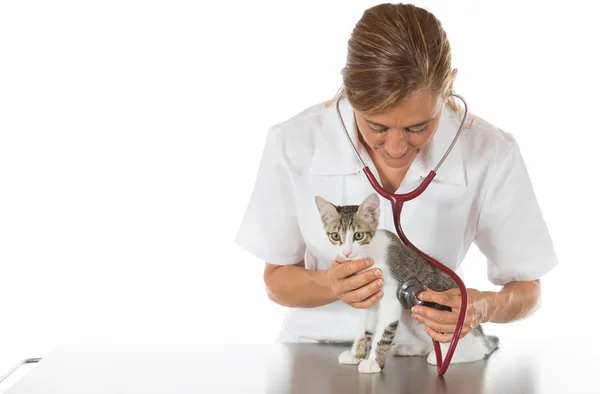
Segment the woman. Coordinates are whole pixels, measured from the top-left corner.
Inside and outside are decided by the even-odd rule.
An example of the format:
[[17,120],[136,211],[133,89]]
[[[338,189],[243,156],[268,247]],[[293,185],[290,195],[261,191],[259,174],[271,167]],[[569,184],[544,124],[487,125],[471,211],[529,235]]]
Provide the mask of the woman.
[[[315,201],[316,194],[337,205],[358,205],[372,190],[344,134],[335,105],[331,102],[316,105],[269,130],[254,190],[236,240],[239,245],[266,262],[264,277],[270,300],[290,308],[277,340],[285,342],[316,341],[352,341],[358,321],[359,310],[375,304],[381,295],[379,276],[364,260],[333,263],[337,257],[323,229]],[[487,258],[489,281],[503,287],[497,292],[484,292],[468,288],[468,308],[462,336],[483,322],[506,323],[529,317],[539,307],[541,290],[540,278],[557,264],[553,246],[515,139],[477,116],[469,115],[460,137],[426,192],[404,206],[401,226],[414,245],[460,274],[460,265],[471,244],[475,244]],[[410,5],[381,4],[367,10],[355,27],[348,43],[347,63],[342,71],[343,83],[340,114],[361,155],[387,191],[401,193],[412,191],[440,160],[458,130],[465,110],[450,93],[457,74],[451,67],[450,45],[439,21],[429,11]],[[422,323],[430,337],[441,342],[450,342],[457,322],[460,292],[455,289],[445,292],[423,291],[421,299],[453,307],[452,313],[424,307],[414,311],[413,318]],[[380,227],[395,232],[390,203],[381,199]],[[418,339],[398,326],[395,343],[416,343]]]

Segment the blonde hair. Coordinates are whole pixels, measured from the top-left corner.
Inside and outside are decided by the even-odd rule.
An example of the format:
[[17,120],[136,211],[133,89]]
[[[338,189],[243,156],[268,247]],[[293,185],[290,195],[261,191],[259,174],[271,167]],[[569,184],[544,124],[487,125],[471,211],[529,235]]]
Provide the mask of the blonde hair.
[[459,108],[450,93],[452,79],[451,58],[451,46],[439,20],[431,12],[410,4],[387,4],[376,5],[366,10],[354,28],[348,41],[347,65],[342,69],[343,85],[329,105],[343,94],[354,108],[370,115],[384,113],[397,105],[403,98],[416,91],[422,90],[434,92],[442,96],[453,111],[458,112]]

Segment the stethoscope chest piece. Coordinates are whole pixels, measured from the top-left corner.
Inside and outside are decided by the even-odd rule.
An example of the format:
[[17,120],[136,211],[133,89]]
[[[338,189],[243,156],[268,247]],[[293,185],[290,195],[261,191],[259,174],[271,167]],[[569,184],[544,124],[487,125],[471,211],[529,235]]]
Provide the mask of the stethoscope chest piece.
[[397,298],[404,309],[411,309],[416,305],[431,307],[439,310],[452,311],[450,307],[431,302],[422,301],[417,298],[417,295],[426,289],[421,282],[414,278],[410,278],[403,285],[398,288],[397,293]]
[[402,306],[406,309],[410,309],[415,306],[419,305],[423,305],[423,302],[416,297],[421,292],[426,290],[424,286],[415,278],[411,278],[405,282],[402,286],[398,288],[397,293],[397,297]]

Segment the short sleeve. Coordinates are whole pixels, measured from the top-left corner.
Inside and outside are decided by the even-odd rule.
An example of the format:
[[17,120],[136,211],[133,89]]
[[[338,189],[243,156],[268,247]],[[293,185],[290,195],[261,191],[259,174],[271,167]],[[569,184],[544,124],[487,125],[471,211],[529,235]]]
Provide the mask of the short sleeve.
[[514,141],[504,161],[497,171],[485,195],[476,230],[475,243],[481,252],[487,257],[488,279],[496,285],[503,285],[512,281],[535,280],[552,270],[558,263],[553,244],[537,200],[524,162],[517,145]]
[[278,265],[291,265],[302,261],[306,247],[299,228],[295,208],[293,187],[289,172],[282,156],[278,135],[279,128],[271,128],[268,133],[253,190],[235,240],[237,244],[256,257],[266,262]]

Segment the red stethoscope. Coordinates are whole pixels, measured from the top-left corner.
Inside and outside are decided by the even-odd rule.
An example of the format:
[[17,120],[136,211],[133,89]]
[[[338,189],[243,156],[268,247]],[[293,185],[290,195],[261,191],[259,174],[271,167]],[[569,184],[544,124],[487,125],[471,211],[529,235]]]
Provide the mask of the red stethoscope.
[[464,103],[465,111],[461,124],[454,138],[446,152],[437,165],[423,180],[421,184],[411,192],[403,194],[396,194],[388,192],[380,185],[371,171],[362,159],[346,128],[340,112],[339,105],[342,95],[337,100],[336,104],[338,116],[347,138],[363,168],[363,170],[370,183],[377,193],[391,202],[392,209],[396,231],[404,244],[412,248],[427,260],[427,261],[447,274],[452,278],[460,289],[461,297],[461,306],[457,325],[447,353],[445,359],[442,360],[440,345],[438,341],[433,340],[434,349],[435,349],[438,374],[443,375],[447,369],[459,340],[462,330],[465,318],[467,301],[467,291],[463,282],[456,273],[444,265],[440,263],[417,248],[409,241],[403,232],[400,223],[400,215],[404,202],[411,200],[422,194],[429,185],[435,176],[437,171],[448,155],[457,141],[468,114],[467,104],[464,98],[451,91],[450,94],[458,98]]

